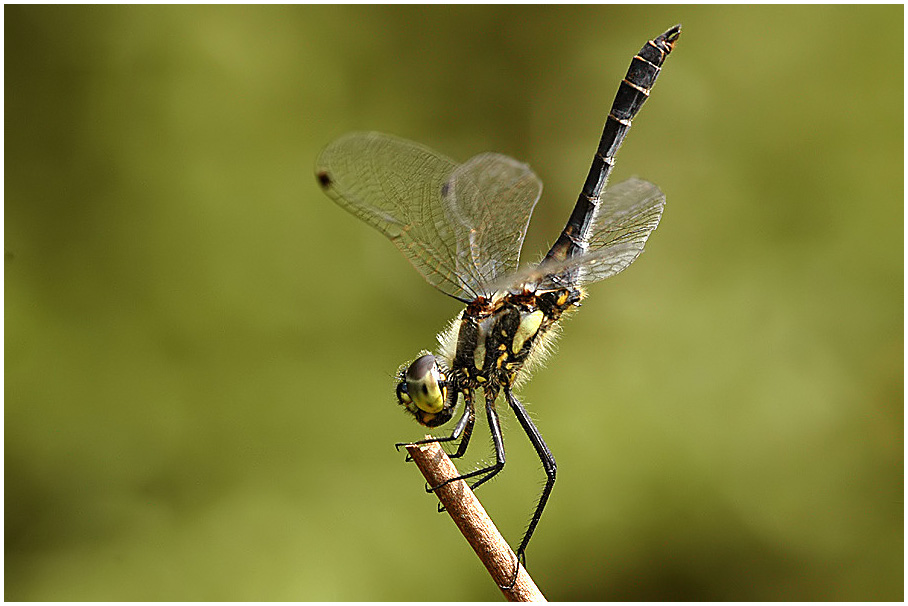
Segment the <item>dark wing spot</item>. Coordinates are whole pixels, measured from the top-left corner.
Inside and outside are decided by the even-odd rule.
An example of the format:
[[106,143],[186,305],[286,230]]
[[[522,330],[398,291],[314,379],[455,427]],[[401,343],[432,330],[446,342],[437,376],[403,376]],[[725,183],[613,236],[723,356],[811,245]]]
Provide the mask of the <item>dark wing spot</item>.
[[333,181],[329,174],[325,171],[319,171],[316,175],[317,179],[319,183],[322,188],[326,188],[332,185]]

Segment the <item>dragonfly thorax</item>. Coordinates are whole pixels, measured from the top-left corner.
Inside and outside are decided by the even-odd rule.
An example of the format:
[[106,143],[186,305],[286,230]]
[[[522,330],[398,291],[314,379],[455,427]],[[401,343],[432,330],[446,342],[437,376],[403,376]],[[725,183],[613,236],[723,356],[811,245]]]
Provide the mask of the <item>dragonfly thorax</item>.
[[480,297],[471,302],[440,338],[442,355],[437,357],[425,351],[411,363],[403,365],[398,372],[397,398],[399,403],[421,424],[432,427],[443,424],[452,418],[458,393],[483,388],[487,394],[497,394],[501,387],[514,385],[525,366],[530,365],[546,351],[552,331],[564,312],[578,304],[584,293],[578,288],[564,288],[539,292],[505,293],[490,299]]
[[468,388],[482,387],[493,391],[502,386],[513,386],[522,370],[545,345],[550,331],[560,319],[564,311],[580,301],[580,290],[564,288],[556,291],[509,293],[484,304],[470,303],[460,318],[456,333],[456,344],[450,366],[454,380]]

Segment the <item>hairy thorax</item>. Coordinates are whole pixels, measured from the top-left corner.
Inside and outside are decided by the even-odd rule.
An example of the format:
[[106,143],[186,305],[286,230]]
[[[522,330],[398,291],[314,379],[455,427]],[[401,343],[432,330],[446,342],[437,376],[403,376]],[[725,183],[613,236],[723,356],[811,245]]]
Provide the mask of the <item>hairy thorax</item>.
[[583,294],[579,288],[562,288],[555,290],[500,294],[489,299],[481,297],[471,302],[446,333],[439,337],[442,353],[452,372],[456,374],[464,386],[474,389],[480,387],[496,392],[501,387],[514,385],[545,358],[556,333],[552,330],[566,311],[579,304]]

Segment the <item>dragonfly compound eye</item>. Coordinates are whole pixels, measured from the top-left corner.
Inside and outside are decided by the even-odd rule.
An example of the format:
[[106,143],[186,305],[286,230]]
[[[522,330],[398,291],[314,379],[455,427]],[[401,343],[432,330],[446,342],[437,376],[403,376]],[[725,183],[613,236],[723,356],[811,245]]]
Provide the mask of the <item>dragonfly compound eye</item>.
[[433,355],[427,354],[418,358],[410,365],[405,374],[406,396],[421,411],[434,414],[439,412],[444,408],[446,389],[444,378]]

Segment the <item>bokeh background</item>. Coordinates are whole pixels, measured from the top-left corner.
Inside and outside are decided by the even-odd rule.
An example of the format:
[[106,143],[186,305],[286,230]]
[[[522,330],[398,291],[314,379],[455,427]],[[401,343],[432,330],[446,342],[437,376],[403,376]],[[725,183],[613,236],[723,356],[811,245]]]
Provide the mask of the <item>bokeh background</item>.
[[[525,260],[537,258],[560,230],[583,181],[617,84],[642,43],[680,21],[685,31],[619,156],[615,179],[638,175],[658,183],[669,196],[663,222],[634,268],[593,288],[583,310],[567,322],[558,353],[521,392],[559,463],[558,484],[528,553],[530,572],[550,600],[902,600],[903,588],[903,7],[43,7],[7,6],[5,13],[5,598],[22,600],[500,600],[499,591],[393,442],[424,435],[395,405],[392,374],[459,311],[455,302],[431,289],[387,240],[327,200],[313,180],[314,159],[324,145],[347,130],[381,130],[423,142],[458,160],[492,149],[530,163],[546,185],[528,237]],[[508,468],[478,494],[508,540],[517,544],[544,476],[517,423],[505,413]],[[483,423],[465,468],[492,456]]]

